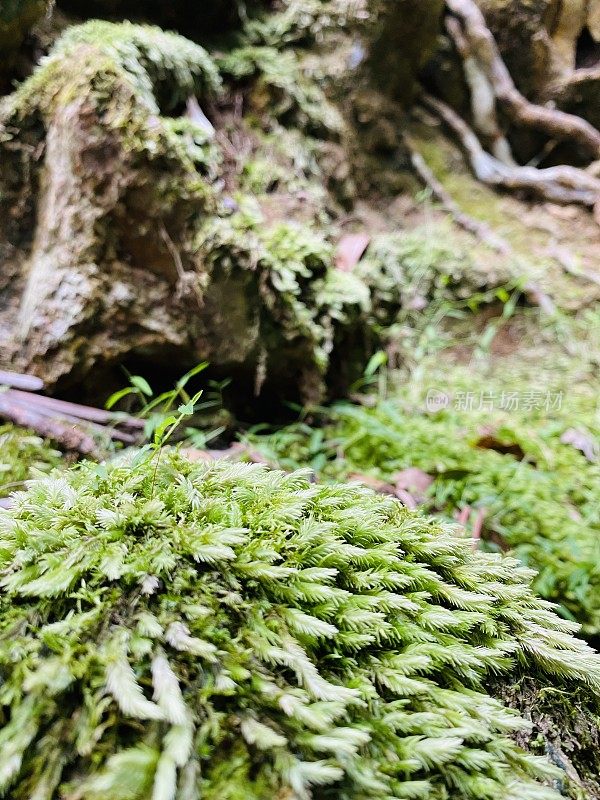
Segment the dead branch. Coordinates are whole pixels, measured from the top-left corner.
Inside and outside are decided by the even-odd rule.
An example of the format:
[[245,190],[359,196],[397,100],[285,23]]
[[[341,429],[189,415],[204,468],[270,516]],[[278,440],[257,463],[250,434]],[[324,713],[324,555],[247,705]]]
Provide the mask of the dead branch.
[[542,131],[551,137],[562,140],[568,139],[575,141],[588,150],[595,160],[600,156],[600,132],[593,126],[578,116],[535,104],[526,99],[517,89],[501,56],[494,38],[486,23],[481,11],[473,0],[446,0],[446,6],[462,23],[465,35],[470,44],[473,55],[477,58],[489,79],[498,99],[514,122]]
[[0,385],[8,386],[27,391],[38,391],[44,388],[44,382],[35,376],[0,370]]
[[422,94],[422,103],[442,120],[458,139],[467,156],[474,175],[484,184],[507,190],[521,190],[556,203],[563,204],[575,203],[593,208],[600,198],[600,180],[581,169],[564,165],[542,169],[526,166],[510,166],[501,162],[484,150],[477,136],[469,126],[452,108],[442,101],[427,94]]
[[[128,415],[116,413],[36,394],[16,388],[6,388],[0,391],[0,416],[20,426],[28,428],[42,436],[56,442],[59,446],[68,451],[75,451],[83,455],[96,457],[101,454],[100,442],[119,441],[125,444],[136,444],[145,422]],[[0,374],[0,383],[22,387],[39,388],[38,381],[31,376],[4,372]]]
[[11,390],[0,393],[0,416],[19,426],[30,429],[44,437],[54,441],[66,450],[78,452],[86,456],[94,456],[98,454],[98,449],[94,439],[77,425],[42,414],[35,409],[18,402],[11,395]]
[[112,426],[118,424],[126,428],[141,430],[145,427],[143,420],[127,415],[123,415],[92,407],[40,395],[34,395],[14,389],[10,391],[11,396],[36,407],[48,409],[48,413],[52,412],[58,415],[74,419],[93,422],[103,426]]

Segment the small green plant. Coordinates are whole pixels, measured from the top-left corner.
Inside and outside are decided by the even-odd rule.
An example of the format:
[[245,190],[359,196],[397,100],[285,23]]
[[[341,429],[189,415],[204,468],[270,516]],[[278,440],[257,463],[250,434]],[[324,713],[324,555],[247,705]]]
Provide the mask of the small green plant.
[[[173,389],[155,395],[151,386],[144,377],[137,375],[129,375],[130,385],[113,393],[104,404],[107,410],[114,408],[119,402],[128,397],[136,399],[140,406],[138,414],[141,418],[146,420],[144,432],[146,438],[151,440],[154,447],[158,443],[166,444],[185,417],[192,416],[198,408],[197,404],[203,393],[203,389],[190,396],[186,389],[190,380],[208,368],[208,362],[202,362],[182,376],[176,383]],[[172,410],[176,403],[180,404],[177,409],[177,415],[172,414]]]

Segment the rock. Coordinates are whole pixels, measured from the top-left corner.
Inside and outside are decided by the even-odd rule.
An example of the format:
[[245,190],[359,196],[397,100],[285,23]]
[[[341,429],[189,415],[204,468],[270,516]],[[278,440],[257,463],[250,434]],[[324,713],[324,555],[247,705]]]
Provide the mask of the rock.
[[353,379],[350,350],[343,329],[348,326],[359,366],[368,348],[365,324],[369,293],[361,281],[333,270],[333,247],[303,224],[266,223],[259,210],[245,206],[236,212],[221,202],[220,167],[223,156],[213,131],[185,116],[186,101],[193,95],[202,108],[219,87],[219,73],[205,50],[182,37],[151,27],[95,21],[68,30],[32,77],[3,102],[0,114],[0,156],[3,166],[0,184],[3,206],[0,218],[0,333],[3,365],[32,372],[60,391],[93,376],[96,386],[108,385],[122,363],[143,364],[173,376],[206,359],[217,373],[233,377],[237,397],[246,399],[263,394],[320,402],[326,394],[326,380],[339,384],[331,368],[333,350],[344,343],[343,372]]

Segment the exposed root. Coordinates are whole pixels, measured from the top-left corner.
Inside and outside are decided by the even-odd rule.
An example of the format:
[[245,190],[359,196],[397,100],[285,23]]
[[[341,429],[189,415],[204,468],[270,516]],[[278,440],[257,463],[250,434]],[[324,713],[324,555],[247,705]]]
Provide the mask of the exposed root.
[[449,106],[442,101],[424,93],[421,98],[424,105],[441,119],[459,140],[468,158],[473,173],[484,184],[507,190],[521,190],[555,203],[564,204],[574,203],[593,208],[600,199],[600,180],[581,169],[564,165],[542,169],[526,166],[511,166],[501,162],[484,150],[477,136],[467,123]]
[[[419,178],[457,225],[497,252],[505,255],[512,252],[512,248],[508,242],[494,233],[489,226],[463,212],[458,205],[435,176],[407,134],[403,134],[403,141],[409,153],[413,169]],[[554,304],[550,297],[534,281],[529,281],[524,285],[523,290],[530,302],[538,306],[546,313],[551,315],[555,313],[556,309]]]
[[576,141],[590,153],[596,160],[600,154],[600,132],[593,126],[578,116],[537,105],[529,101],[518,91],[500,54],[494,38],[485,21],[483,14],[473,0],[446,0],[446,6],[450,12],[460,19],[472,56],[476,58],[489,80],[498,100],[512,120],[520,125],[534,128],[543,132],[555,139]]
[[496,97],[492,83],[479,61],[473,54],[470,45],[465,36],[458,20],[449,16],[446,20],[446,29],[456,48],[461,58],[465,79],[470,90],[471,100],[471,111],[474,125],[479,134],[486,138],[489,142],[491,151],[498,160],[510,166],[516,166],[510,146],[498,122],[496,104]]
[[408,150],[413,168],[418,177],[431,192],[433,196],[459,227],[471,234],[496,251],[504,254],[510,252],[510,247],[507,242],[495,235],[488,225],[473,218],[461,210],[458,205],[435,176],[409,137],[404,134],[403,139]]

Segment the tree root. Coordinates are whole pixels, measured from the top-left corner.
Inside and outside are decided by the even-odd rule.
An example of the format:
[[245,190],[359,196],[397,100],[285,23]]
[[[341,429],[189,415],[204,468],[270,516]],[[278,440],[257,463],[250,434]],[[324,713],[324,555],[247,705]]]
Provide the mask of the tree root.
[[420,98],[426,107],[442,120],[459,140],[468,158],[472,170],[477,179],[486,185],[512,191],[521,190],[555,203],[564,204],[578,204],[593,208],[600,200],[600,180],[581,169],[564,165],[543,169],[527,166],[512,166],[502,162],[484,150],[477,136],[467,123],[449,106],[442,101],[424,93]]
[[595,160],[600,156],[600,131],[580,117],[557,110],[537,105],[526,99],[518,90],[500,54],[494,38],[486,23],[481,11],[473,0],[446,0],[446,8],[461,21],[472,56],[476,58],[488,79],[498,99],[513,122],[542,131],[555,139],[576,141],[589,152]]
[[416,174],[425,186],[430,190],[432,195],[452,218],[456,225],[471,234],[496,251],[505,254],[511,251],[507,242],[495,235],[488,225],[475,219],[463,212],[430,169],[410,138],[405,134],[402,139],[409,153],[412,166]]
[[471,112],[475,129],[489,142],[492,154],[500,161],[510,166],[516,166],[509,143],[498,122],[496,104],[496,97],[492,83],[479,61],[473,54],[470,45],[465,36],[458,20],[453,17],[447,17],[445,24],[446,30],[462,60],[462,64],[465,78],[470,91],[471,101]]
[[[457,225],[500,254],[506,255],[512,253],[512,247],[508,242],[494,233],[489,226],[463,212],[451,196],[432,172],[408,135],[404,133],[403,140],[409,154],[415,173]],[[554,303],[548,295],[534,281],[528,281],[522,288],[529,301],[538,306],[547,314],[554,314],[556,310]]]

